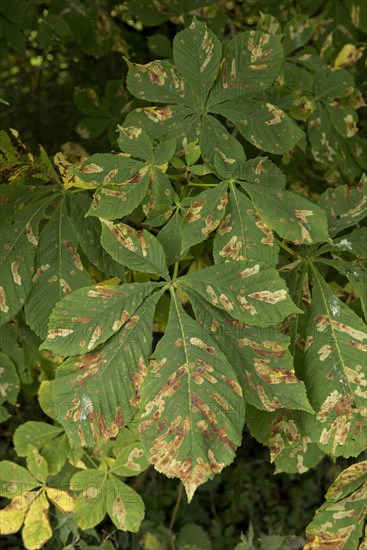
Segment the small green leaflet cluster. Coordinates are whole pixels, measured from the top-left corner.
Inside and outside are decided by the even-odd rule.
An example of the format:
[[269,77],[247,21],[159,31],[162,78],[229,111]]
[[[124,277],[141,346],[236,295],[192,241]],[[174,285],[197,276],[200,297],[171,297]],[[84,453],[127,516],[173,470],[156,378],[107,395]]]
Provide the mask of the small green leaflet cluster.
[[[118,437],[110,449],[105,449],[106,455],[101,457],[97,468],[89,468],[82,460],[84,452],[72,452],[62,429],[40,422],[26,422],[15,431],[14,438],[14,446],[19,457],[25,457],[27,469],[13,462],[5,461],[0,462],[2,477],[0,496],[11,499],[11,503],[0,511],[0,531],[2,535],[16,533],[23,525],[22,536],[25,548],[31,550],[41,548],[53,535],[49,516],[50,503],[63,513],[74,513],[78,527],[87,529],[100,523],[107,513],[117,528],[122,530],[137,531],[144,516],[144,505],[139,495],[119,478],[137,475],[147,468],[147,464],[141,444],[133,433],[125,429],[121,430]],[[78,470],[70,479],[70,492],[54,486],[54,475],[58,473],[66,460]],[[60,460],[63,450],[62,439],[66,444],[65,456],[61,457],[61,464],[55,468],[55,459]],[[39,397],[41,404],[44,398],[44,387]]]

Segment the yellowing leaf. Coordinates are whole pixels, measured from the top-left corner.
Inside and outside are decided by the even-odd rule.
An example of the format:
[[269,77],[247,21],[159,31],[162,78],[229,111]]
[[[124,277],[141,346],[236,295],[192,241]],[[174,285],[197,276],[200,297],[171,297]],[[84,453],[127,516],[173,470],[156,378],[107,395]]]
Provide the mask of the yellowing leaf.
[[337,56],[334,62],[334,68],[343,68],[352,66],[362,57],[363,53],[363,49],[359,48],[352,44],[345,44]]
[[24,493],[24,494],[13,499],[10,504],[0,511],[0,534],[5,535],[15,533],[20,529],[23,523],[26,512],[31,503],[36,497],[38,493]]
[[28,550],[37,550],[43,546],[52,536],[52,531],[48,516],[49,504],[43,492],[38,495],[31,505],[25,519],[22,535],[25,547]]
[[60,510],[67,513],[72,512],[74,508],[74,499],[69,493],[58,488],[46,487],[46,491],[48,499]]

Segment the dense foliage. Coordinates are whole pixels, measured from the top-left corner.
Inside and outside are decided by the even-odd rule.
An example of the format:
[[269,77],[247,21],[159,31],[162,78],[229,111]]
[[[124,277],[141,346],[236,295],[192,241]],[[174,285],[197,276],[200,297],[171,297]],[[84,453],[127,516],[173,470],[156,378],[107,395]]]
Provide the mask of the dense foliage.
[[1,529],[9,548],[143,548],[147,550],[333,548],[366,549],[367,476],[366,445],[367,419],[367,268],[367,161],[365,84],[366,6],[361,0],[259,2],[137,1],[116,4],[110,0],[24,2],[0,6],[3,91],[3,130],[0,135],[2,161],[0,314],[1,322],[1,416],[6,436],[3,444]]

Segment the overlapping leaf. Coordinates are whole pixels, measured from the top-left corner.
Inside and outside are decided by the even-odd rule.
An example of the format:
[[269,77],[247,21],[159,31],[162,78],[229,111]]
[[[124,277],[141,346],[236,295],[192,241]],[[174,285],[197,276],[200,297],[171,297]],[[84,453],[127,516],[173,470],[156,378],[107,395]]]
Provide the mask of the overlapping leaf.
[[71,215],[78,241],[82,250],[90,262],[107,275],[116,276],[123,278],[124,274],[124,268],[112,258],[100,244],[102,228],[100,221],[95,217],[90,216],[85,217],[91,205],[91,199],[83,194],[79,193],[69,197],[71,211]]
[[136,230],[124,223],[114,224],[105,220],[102,225],[102,233],[101,242],[106,251],[119,263],[134,270],[139,271],[158,274],[165,279],[169,278],[168,270],[163,247],[156,237],[146,230]]
[[305,348],[304,378],[308,391],[309,399],[316,413],[314,417],[305,420],[305,427],[312,438],[324,451],[334,456],[357,456],[365,447],[365,431],[367,410],[366,375],[365,370],[367,346],[367,328],[363,321],[335,295],[315,267],[313,273],[313,288]]
[[0,301],[0,314],[1,324],[6,323],[24,306],[32,287],[32,277],[34,273],[34,261],[38,245],[38,227],[50,198],[46,198],[17,212],[2,225],[0,242],[1,252]]
[[367,216],[367,180],[366,175],[363,175],[359,183],[354,186],[341,186],[325,191],[321,197],[318,204],[327,214],[329,226],[329,232],[331,236],[335,236],[343,230],[348,228],[356,224]]
[[290,298],[285,284],[276,270],[268,264],[258,261],[248,260],[239,262],[230,262],[196,271],[185,276],[177,282],[183,289],[187,288],[195,290],[211,304],[226,312],[232,317],[244,323],[261,327],[276,325],[289,315],[300,312]]
[[251,327],[233,319],[227,314],[209,304],[194,292],[190,291],[188,294],[195,313],[196,318],[211,335],[235,370],[242,388],[246,402],[262,410],[273,411],[281,408],[298,409],[313,413],[308,401],[304,384],[296,377],[293,367],[293,360],[288,350],[289,340],[278,330],[273,327],[262,328],[258,327]]
[[181,242],[181,253],[196,244],[205,240],[219,225],[223,217],[228,199],[226,183],[222,183],[197,195],[191,200],[185,213],[180,226]]
[[256,438],[259,442],[269,447],[270,453],[270,459],[276,466],[276,473],[284,472],[291,473],[304,473],[318,464],[325,454],[320,449],[313,441],[304,428],[303,419],[309,415],[301,411],[285,410],[271,412],[260,410],[250,405],[247,409],[246,422],[252,436]]
[[[57,370],[54,391],[54,402],[60,413],[59,420],[66,430],[72,447],[95,445],[100,440],[116,436],[121,426],[130,421],[140,400],[140,391],[142,382],[147,372],[147,359],[151,351],[154,310],[161,293],[158,292],[138,303],[137,296],[130,300],[127,293],[126,304],[130,310],[125,309],[124,300],[120,300],[120,313],[111,315],[110,321],[106,323],[109,331],[115,326],[115,333],[99,350],[67,359]],[[136,298],[133,311],[130,307]]]
[[133,324],[137,310],[144,300],[156,287],[156,283],[136,283],[132,284],[84,287],[68,295],[56,305],[50,317],[49,328],[46,341],[42,344],[41,349],[50,349],[59,355],[66,356],[78,355],[92,350],[115,334],[129,321]]
[[363,548],[363,542],[359,545],[367,512],[367,462],[363,461],[352,465],[341,473],[327,491],[326,496],[326,501],[317,511],[313,520],[306,528],[307,541],[304,550],[314,550],[330,548]]
[[35,272],[32,279],[33,285],[25,308],[27,322],[38,335],[45,339],[47,332],[47,324],[49,316],[55,304],[62,298],[73,290],[89,284],[90,279],[82,263],[77,250],[78,245],[76,233],[66,209],[65,201],[63,199],[51,216],[48,222],[42,230],[35,263]]
[[242,427],[244,420],[244,406],[241,389],[234,370],[207,331],[203,331],[201,326],[185,312],[173,295],[167,328],[154,353],[153,359],[142,389],[142,412],[140,430],[149,461],[154,464],[155,468],[170,477],[181,478],[190,501],[196,488],[221,470],[233,460],[236,447],[240,444]]
[[16,402],[20,387],[18,374],[17,373],[16,366],[9,356],[2,352],[0,352],[0,362],[1,366],[0,373],[0,386],[1,390],[0,401],[0,422],[3,422],[8,419],[10,415],[5,407],[2,406],[4,402],[15,404]]

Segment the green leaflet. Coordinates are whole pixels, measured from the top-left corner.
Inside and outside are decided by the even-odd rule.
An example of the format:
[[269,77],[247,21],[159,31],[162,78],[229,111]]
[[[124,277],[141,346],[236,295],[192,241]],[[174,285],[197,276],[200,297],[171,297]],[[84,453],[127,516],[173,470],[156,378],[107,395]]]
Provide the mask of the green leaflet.
[[334,250],[337,250],[337,252],[350,252],[355,255],[363,258],[367,260],[367,227],[360,227],[355,229],[345,236],[334,239]]
[[284,410],[271,412],[260,410],[248,405],[246,419],[246,423],[252,436],[256,438],[259,442],[269,447],[270,453],[270,460],[276,465],[275,473],[287,472],[288,473],[304,473],[318,464],[324,455],[320,448],[313,442],[303,426],[303,419],[309,415],[301,411]]
[[176,35],[173,44],[173,56],[176,68],[188,84],[194,95],[198,105],[204,107],[207,98],[217,76],[222,54],[222,47],[220,42],[213,32],[207,28],[205,23],[198,21],[194,19],[190,26]]
[[163,247],[157,238],[144,229],[138,231],[127,225],[122,223],[116,224],[104,220],[102,224],[102,231],[101,244],[114,260],[123,265],[133,270],[157,274],[167,280],[169,279],[169,275]]
[[242,96],[250,98],[268,88],[279,74],[284,58],[280,35],[273,36],[257,31],[247,31],[239,34],[227,43],[224,49],[224,57],[220,69],[220,75],[210,95],[208,102],[210,107],[230,99],[234,99]]
[[49,327],[47,338],[40,349],[49,349],[58,354],[64,356],[78,355],[92,350],[112,336],[124,326],[134,325],[136,321],[136,312],[146,297],[157,287],[156,283],[133,283],[135,284],[95,286],[86,287],[78,290],[67,296],[56,305],[50,316]]
[[32,288],[32,281],[34,262],[38,245],[38,227],[47,205],[53,197],[49,197],[18,211],[7,219],[1,228],[1,236],[0,240],[1,254],[0,297],[0,324],[4,324],[12,318],[24,305]]
[[48,466],[46,460],[41,456],[36,447],[32,446],[33,445],[28,445],[27,458],[27,467],[29,471],[41,484],[45,484],[48,476]]
[[262,218],[255,211],[252,203],[241,191],[237,190],[235,186],[231,184],[228,203],[225,210],[224,217],[215,234],[213,245],[213,254],[216,264],[230,261],[257,260],[268,263],[275,267],[278,261],[279,246],[275,240],[271,229],[267,226]]
[[1,473],[1,481],[0,485],[1,491],[1,496],[12,499],[17,496],[20,496],[29,491],[41,485],[41,483],[34,478],[25,468],[15,463],[5,460],[0,463]]
[[[48,361],[38,349],[41,342],[37,336],[20,317],[15,319],[12,323],[8,323],[0,328],[0,346],[3,352],[7,354],[11,359],[15,363],[20,380],[24,384],[32,384],[34,377],[34,370],[33,365],[39,364],[46,367]],[[19,337],[20,333],[22,338],[22,347],[19,346]]]
[[25,309],[27,322],[36,333],[43,338],[46,338],[48,318],[55,304],[62,298],[74,290],[90,283],[90,279],[80,259],[77,249],[78,245],[75,230],[67,212],[64,200],[62,200],[51,216],[48,222],[41,231],[40,238],[40,243],[37,251],[33,284]]
[[227,190],[227,183],[225,182],[203,192],[193,197],[180,225],[181,243],[181,254],[192,246],[205,240],[218,226],[222,220],[228,199]]
[[251,327],[233,319],[225,313],[209,304],[194,292],[190,291],[188,294],[197,320],[210,334],[235,370],[243,391],[246,402],[262,410],[272,411],[282,408],[299,409],[314,413],[308,401],[304,384],[296,377],[293,367],[293,359],[288,350],[289,340],[278,330],[273,327],[262,328],[258,327]]
[[326,100],[338,98],[344,98],[352,93],[354,85],[354,79],[350,73],[343,69],[337,69],[335,70],[331,71],[322,70],[316,73],[314,77],[314,91],[316,96],[321,99],[326,99]]
[[341,151],[341,145],[339,136],[335,131],[325,108],[320,104],[315,111],[310,116],[307,121],[308,129],[308,135],[311,146],[312,153],[316,161],[328,165],[335,165],[340,163],[343,158],[343,155]]
[[331,236],[335,236],[343,230],[356,224],[367,216],[367,180],[366,175],[363,175],[359,183],[354,186],[339,186],[333,189],[329,189],[322,194],[319,201],[318,206],[325,210],[328,218],[329,232]]
[[325,503],[317,510],[313,520],[306,528],[307,541],[304,550],[314,550],[326,545],[337,548],[363,548],[363,541],[359,547],[359,540],[362,534],[364,522],[367,512],[367,476],[366,472],[367,462],[363,461],[352,465],[341,473],[327,491]]
[[[169,179],[166,174],[162,172],[159,168],[156,168],[150,172],[150,177],[149,184],[146,195],[142,202],[142,209],[147,218],[147,224],[152,227],[157,227],[163,225],[169,218],[171,214],[171,206],[173,202],[173,189]],[[164,158],[164,151],[162,151],[162,158]]]
[[95,526],[102,521],[106,513],[105,503],[106,495],[106,477],[104,473],[96,470],[87,469],[76,473],[72,478],[70,484],[71,491],[80,491],[76,501],[74,511],[78,525],[82,529],[88,529]]
[[263,262],[251,260],[237,262],[232,262],[210,267],[193,272],[178,280],[176,284],[183,288],[187,287],[196,291],[210,303],[224,311],[234,318],[247,324],[265,327],[278,324],[287,316],[300,311],[290,299],[285,283],[275,269]]
[[[117,219],[129,214],[141,203],[147,192],[150,179],[150,171],[148,167],[144,165],[136,172],[134,168],[135,175],[124,178],[117,183],[108,183],[97,189],[94,195],[93,200],[87,215],[94,216],[109,220]],[[118,168],[110,170],[112,172],[117,171]],[[113,179],[117,179],[115,176]]]
[[277,191],[266,188],[257,187],[240,182],[246,191],[250,196],[258,214],[263,219],[267,226],[274,230],[282,237],[297,244],[311,244],[317,242],[325,242],[329,240],[327,222],[327,217],[321,208],[305,198],[288,191]]
[[118,453],[117,458],[111,468],[111,472],[116,475],[125,477],[136,476],[146,469],[149,465],[144,452],[142,444],[139,442],[125,444],[122,450]]
[[137,532],[144,517],[145,507],[143,501],[137,492],[121,481],[114,475],[110,475],[107,483],[106,500],[106,506],[107,512],[116,527],[121,530],[126,531]]
[[54,387],[54,401],[59,413],[58,421],[65,427],[72,448],[83,446],[94,446],[99,440],[115,437],[122,425],[127,423],[133,418],[140,401],[140,388],[147,371],[147,359],[151,351],[153,319],[155,308],[162,292],[158,292],[139,303],[133,315],[125,323],[123,314],[115,318],[116,323],[122,327],[97,350],[83,355],[69,358],[57,369]]
[[92,189],[107,186],[112,189],[115,184],[118,188],[118,185],[127,180],[137,173],[141,163],[134,159],[115,154],[106,153],[102,154],[98,153],[87,158],[79,168],[74,168],[73,172],[81,181]]
[[220,177],[227,179],[230,177],[240,177],[246,158],[242,145],[227,130],[217,119],[210,115],[203,116],[200,131],[200,145],[204,162],[213,166]]
[[365,447],[365,427],[367,411],[367,402],[365,372],[367,345],[367,336],[366,325],[354,312],[338,299],[316,269],[313,267],[313,288],[305,348],[304,380],[308,389],[308,396],[316,414],[305,421],[305,427],[312,438],[324,451],[334,456],[357,456]]
[[258,185],[268,187],[279,190],[284,189],[286,182],[286,178],[282,171],[278,168],[276,164],[266,157],[257,157],[246,161],[243,172],[241,172],[238,179]]
[[169,266],[176,262],[187,253],[187,247],[185,250],[182,245],[182,235],[181,228],[183,220],[177,209],[168,221],[160,231],[157,238],[162,245],[165,251],[166,259],[168,266]]
[[176,103],[191,106],[195,106],[196,102],[192,92],[186,83],[178,73],[174,66],[169,61],[153,61],[144,65],[138,64],[134,64],[126,60],[129,68],[127,79],[127,86],[129,90],[134,96],[147,101],[162,103]]
[[238,99],[219,104],[212,108],[212,112],[222,115],[229,119],[239,130],[244,137],[252,144],[259,149],[263,151],[279,154],[286,152],[294,148],[300,140],[304,137],[304,133],[283,110],[271,103],[261,100],[254,99],[250,101],[246,101],[241,97]]
[[130,487],[119,480],[116,476],[111,474],[106,474],[96,470],[85,470],[76,473],[71,480],[71,488],[80,492],[75,505],[75,510],[78,526],[83,529],[87,529],[95,526],[102,521],[107,512],[117,528],[124,531],[128,531],[137,532],[144,517],[144,504],[140,496]]
[[[102,155],[98,165],[94,162],[90,165],[86,165],[82,170],[95,173],[101,173],[98,180],[100,187],[96,192],[92,203],[87,215],[97,216],[105,220],[120,218],[130,213],[141,203],[148,220],[152,221],[154,225],[160,225],[166,221],[165,213],[172,203],[173,191],[169,178],[164,173],[167,163],[174,154],[176,139],[168,140],[159,144],[154,151],[152,142],[147,133],[139,127],[135,126],[119,127],[120,132],[118,142],[124,156],[112,155]],[[139,161],[130,158],[125,155],[133,155],[143,160]]]
[[242,428],[244,420],[244,406],[241,389],[234,371],[208,332],[202,329],[201,325],[187,315],[173,293],[167,328],[154,353],[142,390],[142,413],[140,427],[141,436],[149,459],[156,469],[170,477],[179,477],[183,482],[190,502],[197,487],[220,471],[233,460],[236,447],[240,444]]
[[153,145],[148,135],[142,128],[132,127],[124,127],[119,126],[119,136],[117,141],[121,151],[129,154],[144,161],[153,162],[154,157],[153,150]]
[[333,102],[333,103],[325,105],[326,111],[333,125],[340,135],[344,138],[349,138],[355,135],[358,130],[357,128],[358,116],[356,112],[353,108],[348,106],[344,106],[337,102]]
[[308,18],[301,14],[291,19],[285,26],[284,31],[284,50],[286,55],[292,52],[308,42],[311,38],[314,32],[315,24],[313,20]]
[[178,136],[186,136],[176,142],[179,149],[184,148],[184,142],[189,143],[196,140],[199,134],[200,119],[199,115],[195,114],[193,107],[182,105],[174,105],[162,106],[164,107],[156,106],[152,107],[138,108],[128,114],[125,120],[126,125],[138,127],[143,127],[152,138],[158,138],[166,134],[167,139],[172,139]]
[[18,456],[27,456],[28,450],[28,445],[32,445],[39,449],[41,449],[48,442],[63,433],[63,429],[59,427],[48,424],[44,422],[28,421],[19,426],[15,431],[13,440],[16,452]]

